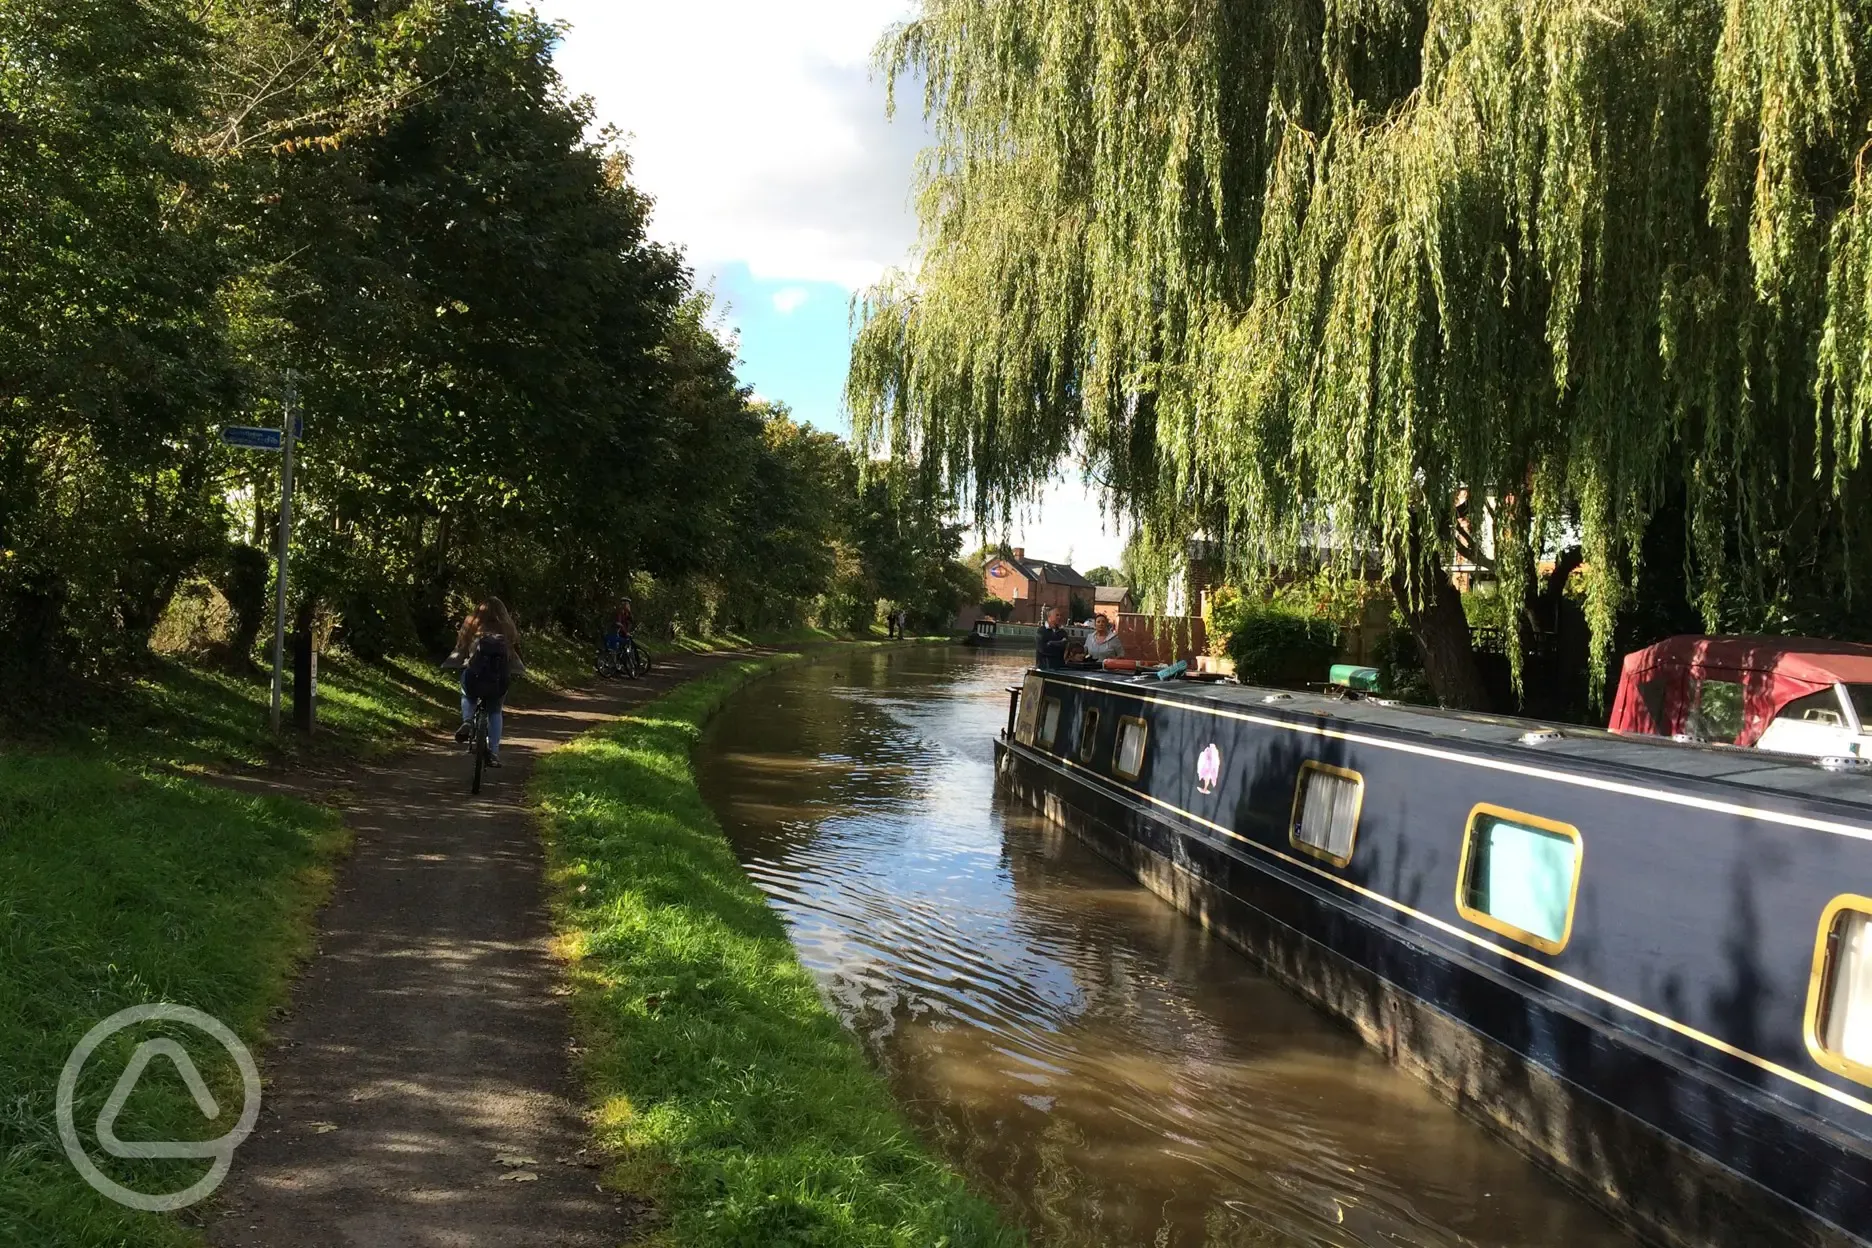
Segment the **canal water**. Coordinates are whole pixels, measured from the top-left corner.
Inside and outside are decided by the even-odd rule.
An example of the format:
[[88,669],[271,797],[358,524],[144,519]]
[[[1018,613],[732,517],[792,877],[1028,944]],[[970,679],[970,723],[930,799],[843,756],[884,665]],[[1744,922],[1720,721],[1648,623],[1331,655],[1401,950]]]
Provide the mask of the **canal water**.
[[790,668],[750,687],[710,729],[699,756],[704,790],[751,875],[788,922],[794,942],[833,1006],[883,1070],[915,1124],[985,1193],[1047,1245],[1386,1245],[1621,1246],[1636,1242],[1521,1156],[1468,1121],[1086,847],[994,794],[992,746],[1023,658],[941,647],[860,652]]

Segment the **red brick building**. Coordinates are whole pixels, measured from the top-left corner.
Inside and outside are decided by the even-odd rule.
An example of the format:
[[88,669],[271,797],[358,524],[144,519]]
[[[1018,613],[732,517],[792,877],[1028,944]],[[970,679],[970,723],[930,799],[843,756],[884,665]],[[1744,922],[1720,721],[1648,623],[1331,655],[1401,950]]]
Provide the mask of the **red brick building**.
[[984,566],[984,597],[997,597],[1013,603],[1015,608],[1010,623],[1040,623],[1048,609],[1056,605],[1070,612],[1075,598],[1089,611],[1094,601],[1095,587],[1069,565],[1025,557],[1024,548],[1014,547],[1006,555],[991,556]]

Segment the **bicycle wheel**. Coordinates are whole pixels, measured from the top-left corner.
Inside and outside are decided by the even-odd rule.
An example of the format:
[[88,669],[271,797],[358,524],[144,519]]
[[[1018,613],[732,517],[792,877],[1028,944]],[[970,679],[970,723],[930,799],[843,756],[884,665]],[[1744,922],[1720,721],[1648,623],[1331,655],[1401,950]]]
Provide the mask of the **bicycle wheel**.
[[651,664],[648,654],[640,647],[632,646],[631,664],[633,676],[640,679],[646,675],[650,669]]
[[478,795],[481,790],[487,751],[488,722],[485,710],[478,708],[473,721],[474,726],[470,746],[472,762],[471,794]]

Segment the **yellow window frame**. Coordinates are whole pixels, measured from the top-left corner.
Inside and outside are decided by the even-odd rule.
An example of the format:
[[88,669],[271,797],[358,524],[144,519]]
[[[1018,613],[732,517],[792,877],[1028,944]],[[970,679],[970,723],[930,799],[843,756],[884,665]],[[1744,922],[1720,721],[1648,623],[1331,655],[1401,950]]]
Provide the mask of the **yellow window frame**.
[[[1043,748],[1051,750],[1057,741],[1060,720],[1063,714],[1061,699],[1057,697],[1047,697],[1042,700],[1035,732],[1036,743]],[[1046,728],[1049,708],[1053,710],[1052,729],[1049,733]]]
[[1815,1061],[1828,1070],[1859,1083],[1872,1085],[1872,1067],[1852,1060],[1826,1047],[1820,1036],[1822,1012],[1831,993],[1835,960],[1830,957],[1833,929],[1842,913],[1855,912],[1872,917],[1872,898],[1855,894],[1842,894],[1832,900],[1822,912],[1817,932],[1804,1023],[1804,1036],[1807,1049]]
[[1096,751],[1098,726],[1101,717],[1099,707],[1085,707],[1082,712],[1080,727],[1079,758],[1081,763],[1090,764]]
[[[1497,805],[1479,802],[1470,813],[1465,827],[1455,892],[1456,907],[1463,918],[1486,929],[1549,954],[1559,954],[1569,942],[1574,923],[1584,856],[1583,839],[1577,826]],[[1565,926],[1557,942],[1515,926],[1470,905],[1468,901],[1469,868],[1478,824],[1483,817],[1490,817],[1565,836],[1573,841],[1575,849],[1572,879],[1569,890]]]
[[[1142,716],[1119,716],[1118,727],[1114,740],[1112,767],[1114,774],[1129,780],[1138,780],[1141,776],[1148,748],[1149,730],[1149,723]],[[1134,724],[1145,734],[1138,748],[1138,765],[1135,771],[1127,771],[1120,765],[1121,747],[1124,736],[1124,729],[1127,724]]]
[[[1291,846],[1298,851],[1341,868],[1349,864],[1356,849],[1358,831],[1361,820],[1365,783],[1361,774],[1356,771],[1306,759],[1301,765],[1296,779],[1289,828],[1289,841]],[[1310,770],[1353,782],[1357,787],[1357,797],[1353,812],[1353,834],[1345,855],[1341,858],[1299,839],[1298,834],[1305,790],[1306,776]]]

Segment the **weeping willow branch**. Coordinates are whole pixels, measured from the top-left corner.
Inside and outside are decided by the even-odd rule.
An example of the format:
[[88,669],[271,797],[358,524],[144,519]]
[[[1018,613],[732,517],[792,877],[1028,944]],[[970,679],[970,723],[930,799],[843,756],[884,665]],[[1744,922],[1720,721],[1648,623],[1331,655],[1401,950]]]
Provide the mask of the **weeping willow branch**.
[[1865,176],[1869,0],[1266,0],[926,0],[918,17],[886,38],[878,62],[894,78],[919,78],[935,139],[921,179],[922,256],[914,278],[898,274],[862,299],[848,395],[857,436],[875,450],[920,457],[985,516],[1032,496],[1074,446],[1121,506],[1162,535],[1207,530],[1244,562],[1293,562],[1314,549],[1327,522],[1333,563],[1346,572],[1373,548],[1395,569],[1418,539],[1445,562],[1457,553],[1459,500],[1515,499],[1496,526],[1503,587],[1518,612],[1544,540],[1565,527],[1584,550],[1588,615],[1602,664],[1647,522],[1670,489],[1687,497],[1698,601],[1713,627],[1741,588],[1771,599],[1791,515],[1820,485],[1842,550],[1859,524],[1849,503],[1872,411],[1872,244]]

